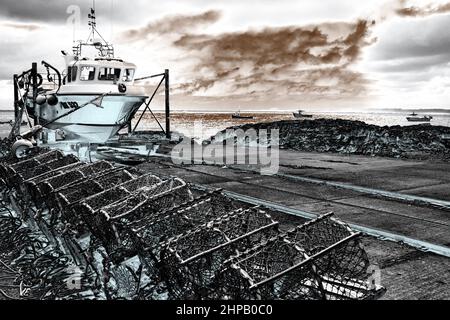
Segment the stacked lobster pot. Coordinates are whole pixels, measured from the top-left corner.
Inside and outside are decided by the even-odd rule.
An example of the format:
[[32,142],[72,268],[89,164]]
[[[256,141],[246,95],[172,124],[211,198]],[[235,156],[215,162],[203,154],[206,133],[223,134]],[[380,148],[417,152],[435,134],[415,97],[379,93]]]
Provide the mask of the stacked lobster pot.
[[29,194],[33,202],[38,205],[45,204],[48,206],[52,206],[53,204],[51,195],[55,194],[62,189],[67,189],[71,186],[89,179],[95,179],[100,175],[107,173],[115,169],[111,163],[102,161],[91,164],[89,164],[78,162],[63,168],[49,172],[42,177],[37,177],[27,181],[23,184],[24,192]]
[[127,238],[126,233],[121,232],[123,226],[148,216],[156,215],[161,211],[172,208],[184,202],[192,199],[192,195],[188,186],[183,180],[176,178],[170,178],[142,188],[120,200],[101,208],[89,206],[86,201],[84,204],[84,212],[83,216],[89,219],[89,223],[92,232],[101,242],[113,259],[117,261],[137,254],[132,245],[131,239]]
[[266,242],[239,253],[226,262],[220,276],[224,290],[222,298],[233,299],[280,299],[284,300],[327,299],[368,299],[383,292],[383,288],[370,284],[370,276],[367,272],[369,265],[369,260],[358,238],[361,233],[355,233],[346,225],[333,218],[331,213],[296,228],[285,234],[280,234]]
[[152,174],[143,175],[132,170],[122,169],[122,170],[99,177],[74,185],[70,188],[59,191],[57,195],[57,201],[62,213],[62,219],[67,222],[77,226],[84,225],[90,226],[92,218],[99,209],[110,204],[115,201],[119,201],[131,195],[136,191],[149,185],[156,184],[162,180]]
[[209,222],[236,210],[237,206],[228,198],[223,195],[219,189],[205,194],[204,194],[171,209],[165,210],[157,214],[152,215],[148,215],[139,220],[132,221],[121,227],[122,234],[128,236],[133,242],[134,247],[145,259],[146,264],[152,269],[156,269],[161,263],[161,259],[160,254],[161,244],[167,240],[196,228],[201,225]]
[[39,176],[41,177],[51,171],[80,162],[77,158],[71,155],[65,156],[62,152],[54,150],[43,153],[31,158],[23,160],[8,166],[3,166],[2,172],[6,183],[10,186],[17,188],[21,186],[26,181]]
[[[54,288],[66,288],[59,282],[71,274],[64,268],[75,266],[84,268],[84,278],[97,298],[107,298],[234,299],[360,299],[373,298],[381,292],[380,288],[372,287],[368,281],[369,260],[358,239],[360,235],[329,214],[286,232],[280,231],[279,224],[267,211],[232,200],[219,190],[208,192],[195,191],[184,181],[175,177],[163,177],[131,167],[117,165],[107,161],[83,163],[73,156],[54,150],[35,148],[23,159],[6,158],[0,159],[0,173],[1,205],[9,210],[0,211],[0,238],[13,234],[37,232],[39,240],[24,236],[24,244],[12,255],[19,259],[14,262],[24,270],[31,270],[26,276],[28,283],[37,283],[33,276],[39,272],[33,266],[46,270],[41,261],[49,261],[48,270],[58,269],[58,277],[48,282],[52,289],[43,284],[39,286],[39,293],[53,290],[51,297],[62,298],[71,295],[65,290],[55,292]],[[22,252],[32,252],[36,242],[45,243],[35,256],[30,257]],[[8,213],[11,208],[18,212],[15,216]],[[4,249],[0,242],[0,255]]]
[[218,276],[223,267],[223,263],[236,253],[254,245],[265,241],[278,233],[278,223],[273,220],[271,216],[262,211],[257,206],[246,210],[240,209],[225,215],[169,240],[161,245],[161,249],[162,274],[167,283],[172,299],[220,299],[222,290],[224,284]]

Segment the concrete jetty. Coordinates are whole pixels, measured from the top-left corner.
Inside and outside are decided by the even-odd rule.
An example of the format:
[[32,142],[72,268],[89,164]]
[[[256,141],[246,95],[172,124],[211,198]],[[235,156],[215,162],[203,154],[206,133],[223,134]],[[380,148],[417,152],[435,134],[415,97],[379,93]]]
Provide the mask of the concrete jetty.
[[[450,299],[450,258],[444,255],[450,250],[450,220],[449,209],[424,202],[395,199],[375,194],[353,190],[344,186],[357,187],[388,191],[399,196],[403,195],[421,199],[437,200],[445,203],[450,200],[450,163],[441,161],[424,161],[392,159],[379,157],[317,153],[280,150],[280,169],[278,174],[271,176],[259,175],[257,166],[242,165],[220,166],[199,164],[193,165],[174,165],[169,157],[152,157],[147,163],[139,165],[140,169],[156,171],[168,175],[178,176],[189,182],[212,188],[222,188],[227,191],[253,199],[315,215],[333,212],[345,222],[380,232],[379,236],[368,235],[364,236],[364,243],[369,254],[380,268],[382,284],[388,289],[384,299]],[[286,229],[307,219],[294,214],[277,214],[277,218]],[[436,254],[429,251],[436,246],[441,250],[442,254]],[[344,187],[329,186],[324,182],[332,182]],[[424,246],[417,250],[417,242]],[[389,237],[382,237],[385,231]],[[412,242],[405,245],[405,239]],[[396,242],[389,236],[395,236]]]

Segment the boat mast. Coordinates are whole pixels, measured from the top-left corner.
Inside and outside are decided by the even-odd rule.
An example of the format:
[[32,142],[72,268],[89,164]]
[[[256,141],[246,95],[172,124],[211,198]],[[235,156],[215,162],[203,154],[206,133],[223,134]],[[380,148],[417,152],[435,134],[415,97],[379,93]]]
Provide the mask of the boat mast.
[[[96,14],[95,4],[95,0],[93,0],[93,4],[88,15],[88,23],[90,30],[88,38],[86,42],[80,41],[73,47],[73,54],[78,57],[80,57],[82,53],[83,46],[91,46],[95,47],[98,51],[100,56],[108,58],[114,58],[114,49],[113,45],[107,42],[97,29]],[[98,38],[95,37],[98,36]]]

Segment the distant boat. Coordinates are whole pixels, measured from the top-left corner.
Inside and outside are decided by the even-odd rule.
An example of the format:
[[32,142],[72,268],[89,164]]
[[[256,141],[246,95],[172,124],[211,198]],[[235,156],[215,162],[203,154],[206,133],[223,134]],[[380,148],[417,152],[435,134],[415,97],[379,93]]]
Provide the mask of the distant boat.
[[298,110],[298,112],[294,112],[293,114],[295,118],[311,118],[314,116],[309,114],[304,114],[302,110]]
[[410,122],[429,122],[434,118],[431,116],[420,116],[416,113],[414,112],[408,116],[407,119]]
[[254,119],[254,117],[252,116],[245,116],[241,115],[240,111],[238,112],[237,112],[232,115],[232,119]]

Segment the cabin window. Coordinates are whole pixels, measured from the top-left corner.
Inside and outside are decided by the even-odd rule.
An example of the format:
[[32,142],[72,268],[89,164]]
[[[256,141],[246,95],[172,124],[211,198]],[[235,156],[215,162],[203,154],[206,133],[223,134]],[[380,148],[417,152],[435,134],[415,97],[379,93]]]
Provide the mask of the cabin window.
[[122,81],[125,82],[130,82],[132,81],[134,77],[135,69],[125,69],[123,74]]
[[76,81],[77,77],[77,67],[75,66],[70,66],[68,67],[67,76],[67,81],[69,82]]
[[121,69],[117,68],[100,68],[98,79],[100,80],[113,81],[117,81],[120,79]]
[[91,81],[95,79],[95,67],[91,66],[81,66],[80,73],[80,80],[83,81]]

